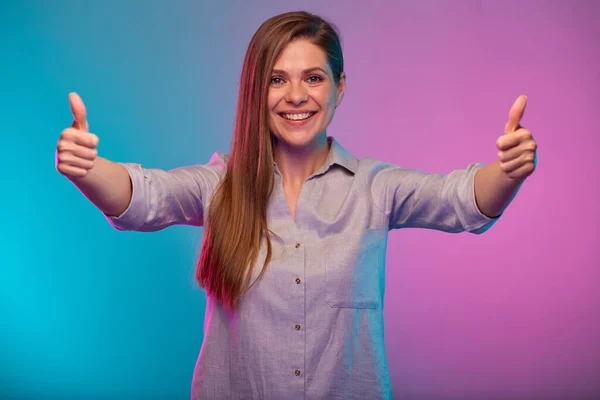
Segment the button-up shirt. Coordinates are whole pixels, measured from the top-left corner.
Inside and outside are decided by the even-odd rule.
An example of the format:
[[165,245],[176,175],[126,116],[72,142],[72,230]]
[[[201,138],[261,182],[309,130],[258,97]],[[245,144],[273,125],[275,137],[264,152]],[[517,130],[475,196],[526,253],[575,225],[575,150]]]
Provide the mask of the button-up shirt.
[[[392,399],[392,393],[384,345],[384,325],[383,314],[387,236],[391,229],[417,227],[455,233],[462,232],[482,233],[497,221],[482,214],[475,203],[474,176],[482,164],[472,164],[448,174],[428,174],[369,158],[357,159],[330,136],[330,149],[325,164],[305,181],[297,201],[295,220],[291,214],[284,192],[280,172],[275,164],[274,187],[267,209],[268,228],[279,237],[272,236],[272,257],[263,276],[242,298],[237,311],[229,312],[207,293],[204,340],[194,371],[191,390],[193,399],[287,399]],[[182,167],[168,171],[144,168],[141,164],[122,163],[130,173],[133,189],[131,204],[121,216],[107,218],[116,229],[151,232],[177,224],[202,226],[216,186],[225,174],[228,156],[218,151],[207,164]],[[251,283],[262,269],[267,247],[263,240]]]

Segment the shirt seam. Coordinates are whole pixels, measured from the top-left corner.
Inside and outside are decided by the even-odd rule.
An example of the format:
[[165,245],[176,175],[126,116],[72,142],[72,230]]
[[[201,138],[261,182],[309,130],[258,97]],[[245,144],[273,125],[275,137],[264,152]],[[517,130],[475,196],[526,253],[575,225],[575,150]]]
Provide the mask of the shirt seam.
[[379,212],[383,214],[388,220],[388,229],[389,227],[389,218],[390,214],[381,209],[377,203],[377,202],[374,195],[373,194],[373,188],[372,181],[369,188],[369,192],[373,203]]

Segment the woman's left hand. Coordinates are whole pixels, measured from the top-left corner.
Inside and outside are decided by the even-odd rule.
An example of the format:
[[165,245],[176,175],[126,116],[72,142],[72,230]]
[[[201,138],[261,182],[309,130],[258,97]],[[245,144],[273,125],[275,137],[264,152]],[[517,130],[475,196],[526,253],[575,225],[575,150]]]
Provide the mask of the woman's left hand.
[[505,132],[502,136],[498,138],[496,144],[499,151],[498,155],[501,169],[506,173],[509,178],[514,179],[523,180],[533,173],[536,167],[537,161],[537,145],[530,131],[522,127],[520,123],[524,113],[527,102],[527,96],[521,95],[517,99],[511,108],[508,121],[505,127]]

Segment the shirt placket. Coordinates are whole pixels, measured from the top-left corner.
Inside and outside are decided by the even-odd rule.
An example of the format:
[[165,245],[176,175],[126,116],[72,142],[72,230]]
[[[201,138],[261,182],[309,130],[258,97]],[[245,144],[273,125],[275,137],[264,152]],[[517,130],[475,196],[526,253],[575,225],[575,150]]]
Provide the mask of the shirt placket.
[[[283,229],[286,233],[284,241],[285,253],[289,255],[287,268],[290,273],[285,282],[280,282],[290,300],[290,312],[292,316],[289,327],[292,339],[288,344],[290,357],[287,365],[281,366],[288,370],[291,391],[293,395],[289,396],[290,399],[305,399],[306,375],[305,367],[306,351],[306,298],[305,285],[306,275],[305,270],[306,254],[307,250],[303,233],[292,218],[283,190],[279,174],[277,173],[275,179],[275,186],[274,194],[277,210],[286,210],[287,217],[283,223]],[[300,208],[300,198],[295,206],[297,215]]]
[[290,371],[298,386],[299,391],[303,394],[300,398],[304,398],[305,382],[306,373],[305,368],[306,335],[305,316],[305,250],[305,244],[300,236],[300,230],[294,229],[297,235],[290,249],[293,255],[293,265],[291,266],[295,276],[292,282],[289,282],[290,290],[293,295],[293,309],[295,320],[295,325],[289,328],[294,330],[297,340],[293,340],[299,347],[295,353],[301,355],[294,361],[294,365],[290,366]]

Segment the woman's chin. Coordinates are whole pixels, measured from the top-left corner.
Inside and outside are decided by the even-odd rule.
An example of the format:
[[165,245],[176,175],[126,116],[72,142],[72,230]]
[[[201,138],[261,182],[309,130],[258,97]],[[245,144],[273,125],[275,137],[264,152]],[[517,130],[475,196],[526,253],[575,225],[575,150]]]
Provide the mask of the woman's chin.
[[307,133],[303,133],[297,132],[299,133],[286,133],[282,135],[276,135],[276,140],[287,146],[292,147],[305,147],[313,143],[316,139],[315,135]]

